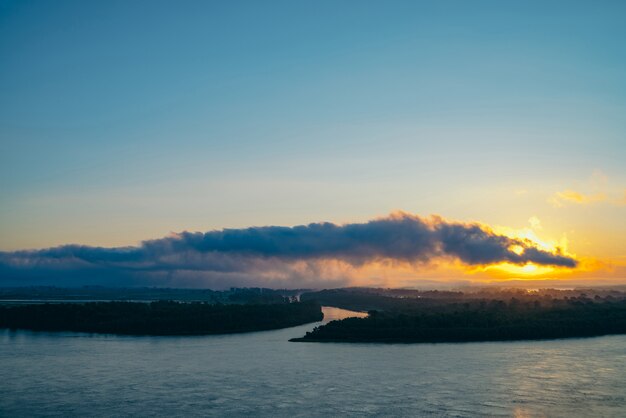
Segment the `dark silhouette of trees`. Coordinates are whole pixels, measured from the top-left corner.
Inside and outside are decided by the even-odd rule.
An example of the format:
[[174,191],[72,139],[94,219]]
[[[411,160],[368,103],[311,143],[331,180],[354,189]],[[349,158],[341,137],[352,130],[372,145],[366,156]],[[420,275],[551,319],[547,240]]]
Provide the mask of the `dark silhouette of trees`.
[[149,303],[115,302],[65,303],[9,306],[0,306],[0,328],[26,329],[48,331],[67,331],[143,335],[190,335],[232,333],[275,329],[294,326],[319,321],[323,318],[321,307],[314,302],[296,303],[246,304],[229,304],[185,303],[170,301],[159,301]]
[[445,342],[490,341],[584,337],[626,333],[626,301],[624,297],[617,298],[612,295],[596,298],[583,294],[561,298],[543,295],[518,295],[507,300],[493,299],[457,298],[434,300],[395,298],[379,295],[379,300],[370,294],[362,295],[336,292],[330,296],[324,293],[324,303],[333,298],[340,299],[344,307],[353,303],[359,305],[365,298],[370,305],[384,306],[384,310],[371,310],[367,318],[349,318],[339,321],[332,321],[293,341],[346,342]]
[[63,288],[47,286],[33,286],[29,287],[16,287],[0,288],[0,303],[4,300],[17,301],[81,301],[85,302],[121,300],[130,301],[147,301],[170,300],[193,302],[228,303],[283,303],[287,299],[292,299],[302,291],[298,290],[253,288],[233,288],[221,291],[206,289],[147,288],[131,288],[92,286],[88,286],[72,288]]

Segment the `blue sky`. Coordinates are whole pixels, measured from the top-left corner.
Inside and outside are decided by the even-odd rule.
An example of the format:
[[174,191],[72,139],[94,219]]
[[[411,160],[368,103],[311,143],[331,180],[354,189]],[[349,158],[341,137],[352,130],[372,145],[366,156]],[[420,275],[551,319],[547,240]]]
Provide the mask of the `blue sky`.
[[[622,240],[609,246],[607,236],[624,231],[624,206],[619,203],[626,184],[626,77],[626,3],[620,1],[482,2],[453,1],[409,2],[312,2],[0,1],[0,250],[40,248],[69,243],[109,246],[137,244],[141,239],[161,237],[172,231],[204,230],[255,225],[293,225],[316,221],[361,222],[396,210],[522,228],[532,216],[542,219],[544,233],[558,239],[564,233],[578,252],[624,260]],[[598,197],[562,208],[553,203],[556,195],[567,190]]]

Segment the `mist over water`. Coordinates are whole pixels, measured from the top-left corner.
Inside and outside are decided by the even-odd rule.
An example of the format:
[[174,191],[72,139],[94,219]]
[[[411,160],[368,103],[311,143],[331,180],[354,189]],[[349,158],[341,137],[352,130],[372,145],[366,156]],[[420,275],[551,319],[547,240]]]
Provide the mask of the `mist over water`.
[[[526,342],[447,344],[348,344],[290,343],[287,339],[301,336],[317,324],[311,324],[282,330],[222,336],[176,337],[138,337],[69,333],[44,333],[0,331],[0,363],[3,369],[0,384],[0,416],[109,416],[113,415],[232,416],[360,416],[367,414],[386,416],[436,415],[440,416],[623,416],[626,404],[626,336]],[[334,309],[326,312],[336,317],[346,314]]]

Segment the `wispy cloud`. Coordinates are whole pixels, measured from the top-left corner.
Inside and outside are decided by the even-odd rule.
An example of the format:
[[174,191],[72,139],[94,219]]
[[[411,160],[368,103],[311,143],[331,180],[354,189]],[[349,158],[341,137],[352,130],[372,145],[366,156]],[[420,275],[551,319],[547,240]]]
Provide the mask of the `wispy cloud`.
[[578,261],[558,251],[552,252],[542,249],[532,241],[498,234],[483,224],[449,221],[437,216],[425,217],[399,212],[370,222],[345,224],[319,223],[290,227],[273,226],[218,230],[206,232],[184,232],[159,239],[147,241],[136,247],[105,248],[76,245],[69,245],[40,250],[30,250],[0,253],[0,284],[31,284],[35,283],[76,284],[150,285],[223,287],[236,286],[310,287],[342,285],[348,280],[346,268],[359,267],[378,262],[426,264],[439,259],[453,259],[468,265],[486,265],[504,262],[522,265],[530,262],[540,265],[575,267]]
[[602,202],[607,200],[607,195],[603,193],[586,194],[572,190],[566,190],[564,191],[555,193],[555,194],[550,201],[554,207],[563,207],[567,204],[576,204],[585,205],[593,203]]
[[531,229],[538,231],[543,229],[541,222],[539,218],[535,216],[532,216],[528,221],[531,227]]
[[606,203],[619,206],[626,205],[626,189],[616,189],[610,186],[608,177],[600,171],[595,171],[589,180],[580,185],[580,189],[576,190],[572,189],[557,192],[548,199],[549,203],[553,206],[559,208],[572,204],[577,205],[588,205],[605,202]]

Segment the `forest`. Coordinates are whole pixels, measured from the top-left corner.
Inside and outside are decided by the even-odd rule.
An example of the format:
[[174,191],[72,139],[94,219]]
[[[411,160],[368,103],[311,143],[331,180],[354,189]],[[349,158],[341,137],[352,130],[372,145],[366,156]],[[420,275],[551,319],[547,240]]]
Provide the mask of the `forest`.
[[281,289],[253,288],[231,288],[227,290],[192,289],[146,287],[137,287],[131,288],[95,286],[70,287],[38,286],[30,286],[28,287],[0,287],[0,304],[17,303],[39,303],[47,301],[81,301],[85,302],[92,301],[111,301],[115,300],[132,301],[148,301],[171,300],[192,302],[229,303],[282,303],[286,299],[294,300],[302,291],[297,289],[293,290]]
[[172,301],[142,302],[117,302],[51,303],[0,306],[0,328],[23,329],[42,331],[66,331],[136,335],[197,335],[234,333],[267,330],[289,327],[322,320],[323,316],[320,305],[314,302],[291,302],[260,304],[212,304],[200,302],[185,303]]
[[626,292],[611,288],[601,289],[537,289],[533,290],[489,287],[476,287],[459,290],[428,290],[376,288],[348,288],[328,289],[303,293],[299,299],[303,301],[315,301],[323,305],[358,311],[399,311],[403,312],[427,309],[444,309],[457,303],[479,303],[493,300],[500,301],[515,300],[521,302],[536,302],[544,306],[548,306],[559,300],[579,299],[583,300],[592,299],[596,301],[603,300],[612,301],[626,299]]
[[584,337],[626,333],[626,299],[623,292],[597,292],[593,294],[583,291],[544,291],[540,292],[512,291],[484,294],[449,293],[445,294],[416,294],[412,296],[392,297],[382,292],[340,289],[303,295],[303,299],[316,301],[350,309],[370,307],[369,316],[365,318],[349,318],[317,327],[303,337],[291,341],[306,342],[449,342],[495,341]]

